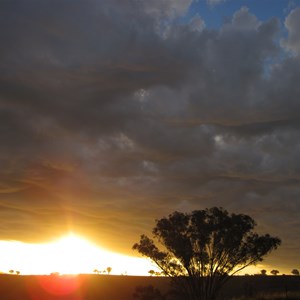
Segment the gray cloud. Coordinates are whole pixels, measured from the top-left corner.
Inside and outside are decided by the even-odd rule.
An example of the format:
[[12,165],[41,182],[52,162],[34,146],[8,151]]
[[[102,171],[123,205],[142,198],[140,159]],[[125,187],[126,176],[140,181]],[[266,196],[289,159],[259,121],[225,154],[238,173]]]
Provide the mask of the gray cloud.
[[187,11],[193,0],[155,0],[153,1],[146,1],[141,3],[140,5],[142,5],[145,11],[150,14],[160,18],[162,17],[166,17],[173,18],[177,16],[184,15]]
[[287,39],[283,41],[283,45],[293,52],[297,55],[299,54],[300,50],[300,44],[299,31],[300,23],[299,19],[300,15],[300,8],[296,8],[290,12],[285,21],[285,25],[288,31],[288,37]]
[[[246,8],[241,8],[218,30],[205,29],[200,16],[190,24],[178,24],[175,17],[186,13],[191,1],[157,1],[151,2],[123,1],[71,1],[33,1],[2,1],[0,5],[0,38],[1,42],[0,83],[0,193],[1,217],[0,238],[34,241],[62,233],[71,228],[109,246],[128,252],[140,234],[150,229],[154,220],[176,209],[188,210],[217,205],[236,211],[250,214],[257,219],[261,228],[281,237],[284,241],[283,252],[299,251],[299,234],[296,220],[299,216],[299,177],[300,173],[299,150],[299,83],[300,74],[299,55],[289,56],[286,50],[298,51],[296,22],[298,9],[292,11],[284,23],[290,35],[280,44],[280,24],[277,18],[262,22]],[[282,259],[282,265],[292,264],[287,257]],[[162,24],[162,18],[168,16],[168,24]],[[158,26],[165,26],[162,31],[158,30]]]

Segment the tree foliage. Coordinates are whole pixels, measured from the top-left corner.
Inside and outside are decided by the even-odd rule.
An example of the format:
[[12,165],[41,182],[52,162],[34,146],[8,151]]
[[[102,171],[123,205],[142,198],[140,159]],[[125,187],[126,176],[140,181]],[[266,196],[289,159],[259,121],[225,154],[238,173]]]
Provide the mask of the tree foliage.
[[279,274],[279,271],[277,270],[271,270],[271,272],[270,273],[275,276]]
[[[202,210],[196,210],[189,214],[175,211],[167,217],[156,221],[156,225],[152,230],[154,240],[142,234],[139,243],[134,244],[133,248],[143,255],[150,258],[162,271],[167,276],[172,277],[176,284],[184,294],[186,299],[215,299],[221,287],[232,275],[248,266],[256,263],[262,260],[264,256],[279,246],[281,242],[279,238],[272,237],[268,234],[262,235],[257,234],[253,230],[256,225],[252,218],[243,214],[229,214],[225,209],[214,207],[213,208]],[[155,242],[154,239],[160,244],[160,249]]]
[[299,276],[299,270],[297,269],[293,269],[291,272],[292,274],[297,276],[298,274]]
[[260,274],[264,276],[267,275],[267,270],[263,269],[260,271],[262,273]]

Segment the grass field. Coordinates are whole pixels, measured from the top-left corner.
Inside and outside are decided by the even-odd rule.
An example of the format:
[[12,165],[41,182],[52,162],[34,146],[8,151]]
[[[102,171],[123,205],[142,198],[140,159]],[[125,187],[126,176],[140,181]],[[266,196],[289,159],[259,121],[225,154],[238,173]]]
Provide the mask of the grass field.
[[[168,291],[170,282],[169,278],[155,277],[122,276],[104,275],[89,275],[67,276],[34,276],[0,275],[0,299],[7,300],[73,300],[133,300],[133,294],[137,286],[143,286],[152,285],[164,292]],[[221,299],[225,299],[246,300],[250,299],[257,300],[274,300],[289,299],[291,300],[300,299],[300,276],[242,276],[234,277],[223,289],[221,295]]]

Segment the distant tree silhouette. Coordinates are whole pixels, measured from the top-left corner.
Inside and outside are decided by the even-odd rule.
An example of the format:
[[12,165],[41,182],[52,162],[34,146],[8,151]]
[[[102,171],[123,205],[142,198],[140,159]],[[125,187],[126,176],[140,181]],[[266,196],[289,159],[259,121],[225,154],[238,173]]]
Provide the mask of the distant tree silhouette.
[[14,273],[14,270],[10,269],[12,270],[9,270],[9,273],[12,274]]
[[100,274],[100,271],[98,269],[94,269],[93,272],[96,274]]
[[107,267],[106,270],[108,274],[109,276],[112,270],[112,268],[111,267]]
[[16,274],[19,275],[20,275],[20,271],[16,271]]
[[155,276],[153,275],[157,276],[161,276],[162,274],[162,273],[157,271],[151,270],[150,270],[147,272],[151,275],[149,276]]
[[185,296],[184,300],[211,300],[216,298],[221,288],[232,276],[246,267],[261,261],[263,257],[280,245],[280,239],[269,235],[259,235],[252,231],[256,225],[251,217],[241,214],[230,214],[222,208],[213,207],[209,209],[192,211],[192,213],[186,213],[174,212],[167,217],[157,220],[152,232],[154,237],[163,248],[158,248],[154,241],[145,235],[141,236],[139,243],[134,244],[133,248],[143,255],[150,258],[162,271],[164,275],[172,277],[173,281],[177,287]]
[[271,272],[271,274],[276,276],[277,274],[278,276],[279,272],[278,270],[271,270],[270,274]]
[[53,272],[49,274],[52,276],[59,276],[61,274],[58,272]]
[[293,269],[291,272],[292,274],[297,276],[298,274],[299,276],[299,270],[297,269]]
[[260,272],[262,273],[260,274],[264,276],[267,275],[267,271],[264,269],[263,268]]

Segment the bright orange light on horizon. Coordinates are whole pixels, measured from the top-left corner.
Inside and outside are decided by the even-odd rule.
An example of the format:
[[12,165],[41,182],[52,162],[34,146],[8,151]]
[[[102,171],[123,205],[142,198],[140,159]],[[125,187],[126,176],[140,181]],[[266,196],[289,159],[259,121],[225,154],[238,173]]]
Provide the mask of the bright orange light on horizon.
[[[76,274],[93,273],[95,269],[102,273],[108,266],[112,268],[111,274],[118,275],[122,274],[148,276],[148,271],[151,270],[159,271],[151,261],[145,258],[122,255],[100,247],[92,243],[80,236],[71,233],[55,241],[39,244],[31,244],[14,241],[0,241],[0,251],[1,255],[0,266],[0,272],[8,273],[9,270],[20,271],[20,274],[27,275],[45,275],[58,272],[60,274]],[[242,275],[246,273],[253,274],[259,274],[261,269],[270,269],[260,264],[255,266],[251,266],[245,269],[237,275]]]
[[112,268],[111,274],[148,275],[148,271],[155,268],[149,260],[142,258],[134,257],[118,254],[102,248],[75,234],[72,233],[53,242],[38,244],[30,244],[13,241],[0,241],[0,251],[1,255],[0,266],[0,271],[5,273],[11,270],[18,271],[22,274],[49,274],[56,272],[63,274],[73,274],[92,273],[96,269],[103,272],[108,267]]

